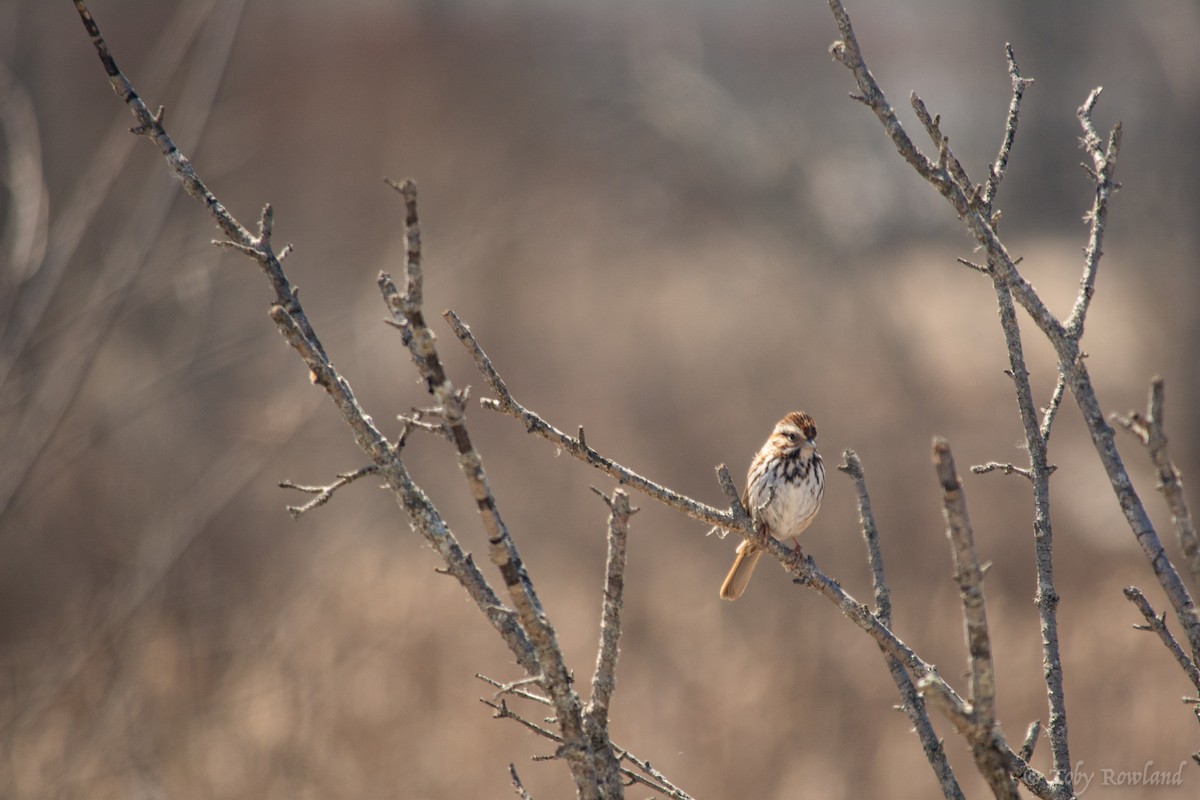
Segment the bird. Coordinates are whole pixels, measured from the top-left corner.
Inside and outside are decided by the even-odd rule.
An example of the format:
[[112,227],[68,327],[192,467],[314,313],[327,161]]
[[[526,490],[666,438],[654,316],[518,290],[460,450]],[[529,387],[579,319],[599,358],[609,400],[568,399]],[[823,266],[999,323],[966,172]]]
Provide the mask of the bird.
[[[755,529],[761,534],[768,534],[780,540],[791,538],[799,552],[798,536],[808,528],[818,512],[823,495],[824,467],[816,446],[817,430],[813,418],[804,411],[792,411],[782,418],[751,462],[741,500],[754,521]],[[733,601],[741,597],[764,550],[744,538],[737,548],[735,560],[720,589],[720,598]]]

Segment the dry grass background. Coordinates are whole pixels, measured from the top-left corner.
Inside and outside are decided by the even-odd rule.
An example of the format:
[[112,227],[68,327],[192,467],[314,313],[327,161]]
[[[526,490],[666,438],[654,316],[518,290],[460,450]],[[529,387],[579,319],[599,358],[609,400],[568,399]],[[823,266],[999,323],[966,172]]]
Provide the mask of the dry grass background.
[[[401,263],[400,204],[379,178],[412,176],[421,184],[429,309],[453,306],[473,327],[519,399],[627,465],[702,500],[720,502],[712,465],[741,469],[781,413],[802,406],[818,419],[827,464],[849,446],[862,455],[891,575],[897,631],[955,683],[966,654],[927,446],[935,432],[949,437],[960,465],[1024,457],[990,285],[952,260],[971,249],[946,207],[898,159],[826,50],[836,31],[823,3],[622,2],[249,2],[204,129],[186,107],[190,81],[148,72],[182,0],[94,0],[93,9],[120,63],[178,137],[201,135],[191,154],[213,190],[246,222],[273,201],[278,239],[298,246],[286,264],[335,361],[379,421],[426,401],[374,288],[375,272]],[[510,760],[538,799],[570,794],[566,770],[526,759],[549,748],[511,723],[489,720],[474,673],[517,678],[506,652],[386,495],[363,482],[297,523],[276,481],[322,482],[362,462],[349,437],[264,314],[270,293],[248,261],[208,246],[215,232],[198,206],[172,189],[159,155],[141,142],[102,204],[2,394],[3,457],[20,482],[0,516],[0,789],[2,797],[505,797]],[[1009,92],[1002,45],[1011,40],[1031,87],[1001,206],[1007,240],[1034,284],[1065,312],[1078,280],[1089,186],[1081,170],[1074,110],[1094,85],[1105,85],[1097,122],[1126,124],[1109,237],[1085,344],[1101,400],[1111,412],[1142,406],[1150,375],[1165,375],[1174,456],[1189,480],[1200,458],[1195,177],[1200,173],[1200,12],[1187,0],[1142,8],[1119,2],[892,4],[863,0],[851,8],[868,59],[896,103],[918,88],[978,178],[997,147]],[[637,497],[613,735],[699,798],[928,798],[938,792],[874,645],[817,596],[794,589],[769,565],[737,605],[716,598],[734,543],[706,539],[700,526]],[[1182,788],[1101,786],[1102,770],[1176,769],[1198,746],[1184,678],[1157,642],[1130,629],[1138,619],[1119,589],[1137,582],[1162,606],[1068,398],[1051,443],[1061,631],[1074,756],[1097,799],[1195,797],[1200,773],[1187,765]],[[604,508],[587,488],[610,484],[500,417],[477,410],[471,422],[504,513],[580,677],[591,675],[602,576]],[[0,1],[0,55],[35,110],[51,219],[56,221],[108,132],[129,125],[68,2]],[[1020,478],[965,478],[981,556],[994,562],[987,584],[1003,726],[1011,739],[1045,711],[1034,595],[1029,491]],[[870,586],[849,480],[831,472],[825,504],[805,547],[863,600]],[[468,495],[443,442],[416,439],[409,463],[469,548],[485,547]],[[1143,453],[1125,439],[1126,458],[1164,533],[1168,530]],[[37,398],[89,354],[59,420]],[[147,191],[172,198],[162,226],[148,230],[134,216]],[[1048,399],[1055,371],[1049,348],[1030,345],[1035,384]],[[982,794],[962,745],[941,725],[969,796]],[[482,385],[443,329],[444,353],[457,383]],[[213,71],[202,40],[183,70]],[[11,264],[0,291],[23,303]],[[136,268],[126,286],[105,282],[124,263]],[[41,423],[50,435],[34,449],[20,442]]]

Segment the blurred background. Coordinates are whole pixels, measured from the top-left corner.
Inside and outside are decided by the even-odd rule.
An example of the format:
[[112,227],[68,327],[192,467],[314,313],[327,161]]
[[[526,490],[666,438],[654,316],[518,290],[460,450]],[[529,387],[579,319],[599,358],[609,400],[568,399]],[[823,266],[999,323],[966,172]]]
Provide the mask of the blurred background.
[[[994,563],[986,584],[1003,728],[1012,742],[1046,712],[1034,591],[1030,488],[1020,477],[966,475],[970,464],[1026,460],[988,279],[955,263],[973,245],[947,205],[900,160],[869,110],[847,98],[853,80],[826,52],[837,31],[823,2],[344,1],[94,0],[91,7],[120,64],[219,197],[247,225],[272,201],[278,242],[296,244],[286,265],[327,348],[374,418],[394,435],[396,414],[428,402],[377,294],[376,272],[402,269],[402,204],[380,179],[414,177],[421,187],[428,308],[455,383],[484,386],[436,313],[451,306],[470,324],[520,400],[625,465],[701,500],[722,503],[713,467],[727,462],[737,478],[781,414],[802,407],[816,417],[828,467],[853,447],[865,465],[890,577],[897,633],[961,688],[966,649],[928,444],[935,433],[949,437],[964,479],[981,557]],[[552,748],[511,722],[491,720],[477,672],[505,681],[521,677],[503,645],[383,490],[364,480],[296,523],[279,480],[321,484],[364,463],[345,426],[266,316],[271,291],[250,261],[209,245],[217,230],[130,126],[70,3],[0,0],[0,172],[5,184],[0,274],[0,795],[5,797],[438,798],[511,796],[510,761],[537,799],[572,794],[564,766],[527,760]],[[1038,2],[859,1],[850,8],[870,66],[923,147],[906,95],[919,91],[977,181],[997,152],[1010,95],[1003,45],[1011,41],[1030,87],[1008,175],[999,194],[1004,240],[1053,309],[1066,316],[1078,285],[1091,195],[1074,110],[1100,84],[1097,125],[1125,124],[1116,195],[1085,343],[1101,403],[1112,413],[1143,407],[1151,375],[1166,377],[1172,454],[1187,480],[1200,473],[1200,325],[1196,179],[1200,172],[1200,8],[1191,0],[1161,0],[1152,11],[1113,0]],[[938,791],[875,645],[827,603],[765,562],[743,601],[717,600],[735,543],[705,537],[705,527],[636,495],[613,736],[698,798],[930,798]],[[1069,395],[1051,437],[1060,625],[1073,756],[1089,798],[1196,797],[1200,770],[1187,759],[1200,743],[1184,676],[1120,593],[1130,583],[1167,607],[1113,497]],[[583,688],[594,665],[607,510],[588,488],[613,485],[507,419],[478,409],[469,418],[500,504]],[[854,596],[869,600],[870,583],[850,480],[830,468],[824,507],[803,545]],[[447,443],[415,435],[405,459],[467,547],[486,563],[486,542]],[[1145,452],[1122,434],[1124,457],[1173,557],[1179,555]],[[1054,356],[1022,315],[1039,403],[1054,389]],[[962,741],[934,718],[968,795],[984,793]],[[1145,769],[1175,772],[1184,761],[1181,787],[1102,786]],[[1049,770],[1044,740],[1032,763]]]

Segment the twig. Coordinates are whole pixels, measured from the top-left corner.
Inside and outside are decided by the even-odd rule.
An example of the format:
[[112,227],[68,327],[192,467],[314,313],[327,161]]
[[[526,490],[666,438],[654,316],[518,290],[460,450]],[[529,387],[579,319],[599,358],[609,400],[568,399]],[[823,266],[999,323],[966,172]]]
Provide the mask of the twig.
[[[621,775],[630,781],[648,787],[674,800],[693,800],[685,791],[676,786],[651,765],[649,761],[638,757],[612,742],[614,753],[619,762],[629,762],[639,769],[643,775],[624,767],[618,768]],[[480,702],[495,710],[495,718],[512,719],[534,733],[561,745],[563,740],[560,735],[525,718],[511,709],[501,700],[480,698]],[[511,694],[547,706],[552,706],[550,699],[515,689]],[[502,687],[504,684],[477,673],[475,677],[495,687]]]
[[1185,673],[1196,688],[1200,691],[1200,672],[1195,661],[1185,652],[1168,628],[1165,619],[1165,612],[1161,615],[1156,615],[1152,607],[1139,588],[1131,586],[1124,589],[1125,597],[1138,608],[1148,623],[1143,626],[1133,626],[1139,629],[1154,632],[1176,659]]
[[618,645],[621,632],[621,612],[623,604],[624,579],[629,520],[636,510],[630,506],[628,495],[620,489],[615,489],[611,498],[597,491],[611,510],[608,520],[606,574],[600,628],[600,639],[590,701],[585,716],[601,731],[607,731],[609,706],[615,687],[615,670],[619,652]]
[[1037,743],[1041,729],[1041,725],[1039,720],[1035,720],[1029,725],[1019,753],[1022,758],[1027,761],[1031,759]]
[[943,509],[955,562],[955,580],[959,587],[968,644],[970,684],[970,741],[977,766],[997,797],[1017,798],[1017,790],[997,743],[1002,740],[995,719],[995,675],[982,586],[983,576],[975,547],[964,495],[949,445],[944,439],[936,438],[933,444],[933,461],[943,493]]
[[994,471],[998,471],[1002,472],[1006,475],[1011,475],[1015,474],[1032,481],[1033,477],[1032,472],[1028,469],[1017,467],[1011,463],[1001,463],[992,461],[981,465],[975,465],[970,468],[972,473],[978,475],[987,474]]
[[606,572],[596,665],[591,686],[591,698],[585,709],[583,721],[584,729],[595,755],[599,782],[614,796],[622,795],[618,761],[613,749],[608,729],[610,704],[616,684],[615,670],[618,658],[629,522],[636,510],[630,506],[628,495],[619,488],[614,490],[611,498],[596,490],[611,511],[608,522]]
[[289,480],[284,480],[278,483],[280,488],[293,489],[305,493],[316,495],[313,499],[301,506],[288,506],[287,510],[293,519],[298,519],[307,512],[330,501],[337,490],[367,475],[379,474],[379,466],[375,464],[370,464],[348,473],[339,473],[336,481],[324,486],[313,486],[297,484]]
[[[1011,43],[1006,43],[1005,48],[1009,74],[1012,84],[1012,94],[1001,145],[996,160],[989,167],[989,177],[980,195],[980,201],[986,208],[991,209],[1000,184],[1006,172],[1008,161],[1015,138],[1019,121],[1020,107],[1025,89],[1035,80],[1022,77],[1015,59],[1015,55]],[[993,225],[998,221],[993,216]]]
[[1159,480],[1157,488],[1163,495],[1170,510],[1178,541],[1188,568],[1194,581],[1200,586],[1200,547],[1194,522],[1183,490],[1181,478],[1171,459],[1167,448],[1168,440],[1165,431],[1165,387],[1163,379],[1156,375],[1151,382],[1146,415],[1136,411],[1130,412],[1128,418],[1113,414],[1113,420],[1140,440],[1146,447],[1152,461],[1158,471]]
[[510,778],[517,796],[524,800],[532,800],[532,797],[522,784],[514,765],[510,762],[509,767]]
[[[901,709],[913,725],[929,763],[937,778],[944,797],[948,800],[960,799],[964,796],[949,764],[941,741],[934,730],[924,701],[902,663],[893,656],[884,653],[884,657],[901,699]],[[890,629],[892,623],[890,593],[886,580],[878,533],[860,459],[854,451],[847,449],[843,454],[845,462],[837,469],[849,476],[855,484],[862,532],[867,545],[869,562],[871,566],[877,618]]]
[[930,115],[923,100],[913,91],[910,95],[910,102],[916,114],[939,153],[938,166],[947,176],[973,207],[976,203],[980,190],[969,177],[961,163],[950,148],[949,140],[940,129],[940,115]]
[[1099,87],[1091,92],[1077,113],[1083,132],[1082,145],[1092,162],[1089,173],[1093,178],[1095,185],[1093,205],[1084,218],[1090,222],[1089,240],[1085,248],[1085,264],[1079,292],[1066,326],[1067,335],[1076,340],[1082,338],[1086,314],[1094,293],[1095,280],[1102,252],[1102,244],[1106,226],[1109,197],[1120,187],[1113,179],[1121,142],[1122,127],[1119,122],[1111,129],[1106,147],[1101,147],[1101,140],[1092,120],[1092,113],[1101,91]]
[[603,456],[579,437],[574,437],[551,425],[534,412],[521,405],[514,397],[469,328],[453,310],[447,310],[444,315],[458,338],[472,357],[495,397],[479,400],[483,407],[502,412],[519,420],[528,431],[548,440],[566,452],[616,479],[620,484],[629,486],[697,520],[726,529],[736,530],[741,527],[731,515],[662,486]]
[[476,502],[480,518],[488,538],[490,559],[500,572],[521,626],[532,643],[538,666],[531,674],[542,675],[542,684],[553,701],[564,742],[562,750],[581,798],[617,797],[621,789],[606,779],[605,762],[612,760],[611,751],[602,741],[598,750],[584,732],[582,703],[575,689],[554,629],[542,606],[514,542],[498,510],[481,457],[472,442],[466,426],[464,395],[456,392],[441,363],[434,337],[425,322],[423,310],[423,272],[416,185],[410,180],[388,183],[404,198],[406,252],[405,263],[406,288],[402,294],[387,273],[381,273],[377,282],[397,327],[409,331],[404,340],[450,434],[456,450],[460,469]]
[[1042,423],[1039,430],[1042,440],[1048,444],[1053,423],[1061,404],[1065,392],[1066,384],[1065,377],[1060,370],[1049,404],[1043,411]]

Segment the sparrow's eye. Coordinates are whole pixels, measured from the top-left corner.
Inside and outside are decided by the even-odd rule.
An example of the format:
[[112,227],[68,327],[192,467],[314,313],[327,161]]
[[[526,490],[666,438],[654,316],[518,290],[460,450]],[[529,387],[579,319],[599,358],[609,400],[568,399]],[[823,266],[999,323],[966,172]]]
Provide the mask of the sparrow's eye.
[[793,432],[786,432],[785,436],[790,442],[794,442],[798,441],[798,434]]

